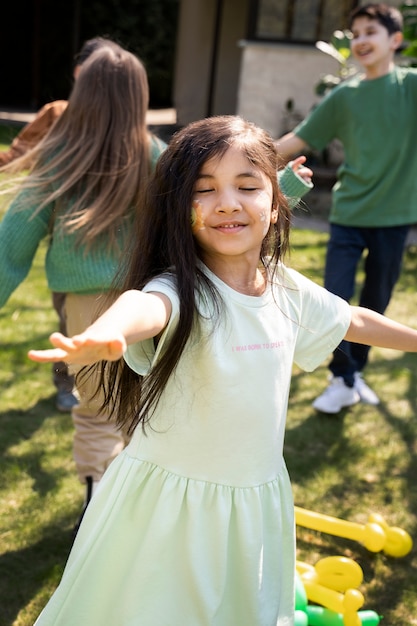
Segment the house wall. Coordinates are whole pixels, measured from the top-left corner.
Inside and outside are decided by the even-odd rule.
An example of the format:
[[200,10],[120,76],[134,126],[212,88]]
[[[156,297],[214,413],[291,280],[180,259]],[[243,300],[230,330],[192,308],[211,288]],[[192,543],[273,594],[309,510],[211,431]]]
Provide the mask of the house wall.
[[[265,128],[272,136],[277,137],[293,129],[296,124],[303,119],[319,99],[315,94],[314,87],[324,73],[336,74],[339,66],[335,60],[311,46],[305,46],[278,44],[262,44],[243,41],[241,45],[242,49],[242,58],[237,103],[237,113]],[[287,109],[292,103],[292,111]]]

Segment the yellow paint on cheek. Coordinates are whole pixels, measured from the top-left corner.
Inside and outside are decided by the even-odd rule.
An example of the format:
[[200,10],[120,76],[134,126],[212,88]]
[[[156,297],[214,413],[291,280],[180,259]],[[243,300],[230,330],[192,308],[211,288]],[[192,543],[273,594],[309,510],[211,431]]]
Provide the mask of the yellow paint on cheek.
[[197,201],[193,201],[191,213],[191,222],[192,232],[195,233],[205,228],[204,216],[203,211],[201,204]]

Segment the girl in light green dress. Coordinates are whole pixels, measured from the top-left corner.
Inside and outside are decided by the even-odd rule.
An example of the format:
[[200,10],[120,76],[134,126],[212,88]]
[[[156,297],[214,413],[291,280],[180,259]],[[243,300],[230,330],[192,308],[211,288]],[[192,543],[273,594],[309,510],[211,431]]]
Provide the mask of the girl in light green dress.
[[396,324],[368,310],[353,307],[282,264],[288,244],[290,213],[276,177],[278,162],[272,139],[261,129],[233,115],[197,121],[176,134],[157,164],[135,237],[136,243],[120,296],[110,308],[84,332],[71,338],[56,333],[50,337],[54,349],[29,352],[30,358],[42,362],[63,359],[76,364],[100,364],[109,404],[117,404],[120,425],[132,431],[132,441],[109,467],[84,517],[60,584],[36,622],[36,626],[286,626],[294,624],[295,534],[293,499],[282,452],[292,363],[311,371],[344,339],[417,351],[417,332]]

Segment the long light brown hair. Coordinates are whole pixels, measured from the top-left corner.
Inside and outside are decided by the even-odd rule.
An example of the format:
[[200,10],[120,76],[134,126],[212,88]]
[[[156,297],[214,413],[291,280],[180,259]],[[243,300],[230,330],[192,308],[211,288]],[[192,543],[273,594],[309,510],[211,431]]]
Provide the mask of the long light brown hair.
[[64,233],[76,232],[79,243],[87,247],[93,246],[97,237],[104,234],[109,250],[117,249],[117,231],[129,212],[139,205],[141,194],[150,174],[150,146],[151,136],[145,123],[149,99],[147,74],[142,62],[134,55],[116,44],[97,49],[84,63],[70,95],[68,106],[42,141],[24,157],[31,166],[28,175],[19,179],[19,193],[14,204],[16,210],[30,206],[35,207],[33,215],[52,202],[54,207],[54,227]]

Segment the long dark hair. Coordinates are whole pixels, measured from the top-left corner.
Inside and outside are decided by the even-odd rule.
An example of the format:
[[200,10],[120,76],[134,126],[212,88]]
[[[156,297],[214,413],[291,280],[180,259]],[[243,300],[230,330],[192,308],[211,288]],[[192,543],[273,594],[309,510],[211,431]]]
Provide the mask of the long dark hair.
[[266,132],[255,125],[235,116],[216,116],[192,123],[175,134],[166,150],[161,156],[148,186],[144,203],[140,212],[134,237],[135,244],[119,290],[142,289],[150,279],[167,271],[174,272],[180,303],[179,322],[168,349],[146,377],[146,383],[122,361],[104,364],[102,379],[106,392],[106,404],[117,404],[118,423],[132,430],[139,422],[144,426],[149,420],[168,380],[175,368],[187,342],[194,324],[198,323],[199,312],[196,307],[196,295],[204,285],[212,296],[215,311],[219,312],[221,303],[214,287],[198,266],[199,254],[191,228],[191,208],[195,182],[203,164],[209,159],[222,156],[231,145],[241,149],[252,164],[270,179],[273,190],[272,209],[278,208],[278,220],[270,228],[263,242],[259,264],[269,269],[269,276],[273,275],[277,263],[287,252],[289,241],[290,215],[286,200],[279,188],[277,180],[278,159],[273,141]]

